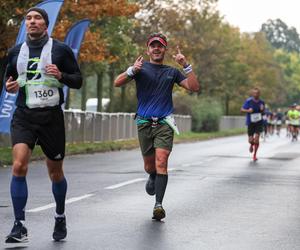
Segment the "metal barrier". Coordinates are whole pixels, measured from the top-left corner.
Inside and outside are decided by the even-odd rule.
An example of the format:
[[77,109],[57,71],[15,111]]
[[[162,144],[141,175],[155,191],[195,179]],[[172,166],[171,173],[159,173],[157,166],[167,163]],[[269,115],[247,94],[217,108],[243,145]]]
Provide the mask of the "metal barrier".
[[[66,137],[66,141],[70,143],[81,142],[97,142],[118,140],[125,139],[137,138],[137,128],[134,119],[135,113],[105,113],[95,112],[73,111],[64,111]],[[186,132],[191,130],[191,116],[181,115],[174,115],[178,127],[181,132]],[[0,133],[0,146],[10,146],[10,135]]]
[[[125,139],[137,138],[137,132],[136,125],[134,119],[135,113],[104,113],[94,112],[72,111],[65,111],[65,121],[66,137],[66,141],[71,143],[78,142],[92,142],[111,141]],[[181,132],[186,132],[191,130],[191,116],[181,115],[174,115],[177,124]]]
[[237,128],[245,128],[245,116],[223,116],[221,119],[219,127],[219,130],[225,130]]

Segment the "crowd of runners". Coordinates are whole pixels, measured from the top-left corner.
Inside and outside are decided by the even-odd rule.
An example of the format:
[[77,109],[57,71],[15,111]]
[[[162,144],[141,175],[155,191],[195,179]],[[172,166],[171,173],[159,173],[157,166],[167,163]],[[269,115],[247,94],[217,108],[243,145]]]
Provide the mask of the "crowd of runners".
[[241,109],[241,112],[246,113],[246,123],[248,130],[248,135],[250,147],[249,149],[250,153],[253,153],[253,161],[257,161],[257,153],[259,146],[260,138],[266,141],[266,139],[274,135],[280,137],[283,126],[287,127],[286,128],[286,137],[290,138],[292,142],[297,141],[299,132],[300,120],[300,106],[295,103],[285,109],[278,108],[273,110],[268,107],[262,99],[260,99],[260,91],[258,88],[254,88],[251,93],[251,95],[244,103]]

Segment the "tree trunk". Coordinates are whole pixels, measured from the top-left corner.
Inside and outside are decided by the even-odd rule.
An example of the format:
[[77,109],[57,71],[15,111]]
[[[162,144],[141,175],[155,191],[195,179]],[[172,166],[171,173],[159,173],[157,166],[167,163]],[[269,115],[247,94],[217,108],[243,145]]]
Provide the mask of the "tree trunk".
[[65,105],[65,110],[68,110],[70,107],[70,88],[68,88],[67,91],[67,93]]
[[84,111],[86,110],[86,100],[87,90],[86,77],[84,69],[85,70],[84,64],[82,64],[81,68],[83,80],[83,84],[81,88],[81,110]]
[[112,63],[109,68],[109,73],[108,71],[109,77],[109,83],[110,81],[109,88],[109,99],[110,97],[109,107],[108,111],[111,112],[113,111],[114,101],[114,78],[115,76],[114,67]]
[[123,111],[125,111],[126,97],[126,86],[122,86],[121,89],[121,111],[125,112]]
[[102,111],[102,106],[103,90],[103,73],[98,73],[97,76],[97,97],[98,101],[97,108],[97,112],[102,112],[103,110]]
[[225,115],[229,115],[229,108],[230,100],[229,95],[226,94],[225,99]]

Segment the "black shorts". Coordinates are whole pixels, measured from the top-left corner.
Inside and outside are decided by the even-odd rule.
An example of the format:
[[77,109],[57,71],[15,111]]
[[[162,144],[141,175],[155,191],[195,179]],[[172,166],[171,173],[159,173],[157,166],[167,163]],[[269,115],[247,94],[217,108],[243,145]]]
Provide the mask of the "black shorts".
[[19,143],[25,143],[33,150],[36,144],[41,146],[42,150],[49,159],[56,161],[63,160],[65,153],[65,136],[64,117],[62,109],[44,110],[33,110],[26,108],[22,108],[18,107],[15,112],[11,124],[11,135],[12,145]]
[[255,123],[250,123],[248,126],[248,136],[253,136],[255,134],[259,134],[263,132],[263,127],[264,129],[263,122],[264,121],[260,121]]

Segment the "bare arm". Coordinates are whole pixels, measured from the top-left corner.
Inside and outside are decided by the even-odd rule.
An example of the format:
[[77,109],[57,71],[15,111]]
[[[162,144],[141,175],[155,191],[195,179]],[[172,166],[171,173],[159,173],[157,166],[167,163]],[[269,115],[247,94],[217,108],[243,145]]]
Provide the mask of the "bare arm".
[[132,78],[128,76],[127,72],[126,71],[124,72],[117,76],[117,77],[114,82],[114,86],[116,87],[120,87],[126,84],[132,80]]
[[143,64],[143,57],[141,56],[139,56],[132,67],[132,71],[131,73],[132,75],[131,77],[130,74],[129,76],[127,71],[126,71],[117,76],[117,77],[114,82],[114,86],[116,87],[120,87],[126,84],[132,80],[132,78],[133,74],[134,75],[138,73],[141,69]]
[[246,113],[252,113],[253,111],[253,109],[251,108],[247,109],[241,108],[241,112]]
[[[187,74],[187,78],[181,82],[180,83],[181,86],[186,89],[190,91],[197,92],[200,90],[200,85],[196,76],[194,72],[192,70],[188,73]],[[189,66],[185,57],[181,52],[179,48],[180,47],[177,47],[177,51],[178,51],[177,55],[174,55],[173,57],[175,61],[179,64],[184,67]]]
[[180,84],[182,87],[190,91],[197,92],[199,92],[200,88],[200,85],[195,74],[193,73],[195,72],[192,72],[187,75],[187,79],[183,80]]

